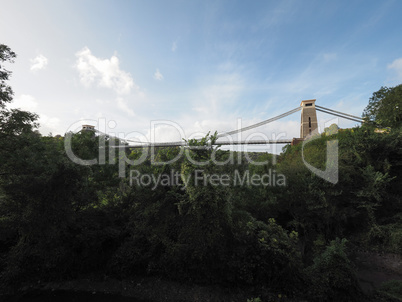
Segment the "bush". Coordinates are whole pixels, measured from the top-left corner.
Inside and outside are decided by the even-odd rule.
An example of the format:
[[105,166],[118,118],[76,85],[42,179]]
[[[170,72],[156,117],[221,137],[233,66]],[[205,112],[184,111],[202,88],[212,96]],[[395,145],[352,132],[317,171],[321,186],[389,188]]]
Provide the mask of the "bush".
[[258,284],[266,286],[271,289],[280,290],[288,294],[295,294],[301,282],[301,256],[297,246],[298,238],[296,232],[287,233],[287,231],[277,224],[274,219],[269,219],[267,224],[253,219],[246,224],[242,229],[237,230],[233,250],[228,257],[228,271],[230,275],[235,276],[237,282],[249,284]]
[[379,291],[400,299],[402,299],[402,281],[398,280],[389,280],[391,281],[383,282],[381,285],[379,289]]
[[380,225],[376,225],[371,228],[367,234],[367,241],[366,243],[368,247],[383,251],[400,254],[402,253],[402,225],[395,223],[397,224]]
[[314,259],[314,264],[307,268],[306,272],[310,280],[311,284],[308,297],[313,301],[361,301],[361,291],[359,287],[353,266],[346,254],[346,246],[347,240],[337,238],[336,240],[332,241],[323,253]]

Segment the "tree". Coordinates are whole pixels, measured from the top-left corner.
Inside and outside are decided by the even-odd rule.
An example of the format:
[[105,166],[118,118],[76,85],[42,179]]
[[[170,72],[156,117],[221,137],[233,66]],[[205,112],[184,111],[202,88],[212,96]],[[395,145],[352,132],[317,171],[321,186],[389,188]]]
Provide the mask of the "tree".
[[376,92],[374,92],[372,97],[370,98],[368,106],[365,109],[363,115],[367,120],[374,122],[380,126],[385,127],[398,128],[402,126],[402,84],[397,86],[389,88],[387,87],[381,87],[381,89]]
[[11,74],[11,71],[6,70],[3,66],[3,62],[7,62],[13,63],[15,58],[16,58],[16,54],[6,45],[2,44],[0,44],[0,97],[0,108],[4,108],[5,104],[6,103],[11,102],[13,94],[12,88],[8,85],[7,86],[6,82]]
[[336,240],[331,241],[323,253],[314,259],[314,264],[307,268],[306,271],[307,275],[311,278],[311,283],[309,291],[309,298],[313,301],[361,301],[362,298],[355,271],[353,264],[348,258],[346,244],[348,240],[336,238]]

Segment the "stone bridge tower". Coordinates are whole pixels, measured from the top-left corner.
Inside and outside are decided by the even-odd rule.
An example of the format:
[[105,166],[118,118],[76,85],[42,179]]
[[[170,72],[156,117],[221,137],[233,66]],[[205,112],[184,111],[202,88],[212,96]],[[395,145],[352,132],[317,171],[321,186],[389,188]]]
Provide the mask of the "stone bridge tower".
[[315,132],[318,128],[316,111],[315,104],[316,99],[311,99],[313,100],[303,100],[301,103],[301,119],[300,138],[304,139],[309,135]]

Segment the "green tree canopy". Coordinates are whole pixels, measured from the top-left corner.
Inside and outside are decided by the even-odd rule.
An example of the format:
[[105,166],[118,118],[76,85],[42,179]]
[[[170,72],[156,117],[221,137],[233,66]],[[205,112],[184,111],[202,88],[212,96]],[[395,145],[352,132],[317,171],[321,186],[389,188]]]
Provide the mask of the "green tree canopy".
[[8,85],[7,86],[6,82],[11,74],[11,71],[6,70],[3,66],[4,62],[13,62],[16,56],[16,55],[7,45],[1,44],[0,44],[0,108],[4,107],[5,103],[11,102],[13,94],[12,88]]
[[373,96],[370,98],[368,106],[364,110],[363,116],[370,121],[375,122],[383,127],[398,128],[402,126],[402,84],[394,87],[381,87],[381,89],[373,93]]

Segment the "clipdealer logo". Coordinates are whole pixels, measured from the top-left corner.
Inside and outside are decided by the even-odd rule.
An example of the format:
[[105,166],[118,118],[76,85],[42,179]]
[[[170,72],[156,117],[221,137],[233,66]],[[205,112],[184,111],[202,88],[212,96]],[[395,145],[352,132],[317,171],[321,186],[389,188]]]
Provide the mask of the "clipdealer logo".
[[[64,143],[67,156],[75,163],[82,165],[103,165],[108,164],[113,165],[118,164],[119,176],[123,178],[127,177],[127,167],[140,165],[150,158],[152,165],[161,165],[173,163],[178,160],[184,155],[193,164],[200,167],[205,165],[206,161],[198,162],[191,158],[190,152],[184,148],[180,148],[180,152],[175,157],[166,162],[156,160],[156,148],[152,146],[148,148],[141,148],[141,154],[138,158],[134,159],[129,158],[124,143],[134,137],[141,137],[142,143],[150,143],[147,139],[148,136],[138,132],[124,133],[111,133],[106,129],[112,129],[117,126],[115,121],[110,121],[107,123],[105,118],[101,118],[97,120],[91,120],[79,121],[71,125],[66,133]],[[274,170],[270,169],[268,173],[261,175],[253,174],[248,171],[242,174],[236,169],[233,175],[225,174],[222,175],[201,173],[202,170],[196,170],[198,172],[190,176],[197,185],[219,185],[226,186],[230,185],[269,186],[286,186],[286,180],[284,174],[279,174]],[[321,137],[316,130],[303,141],[302,146],[302,159],[305,166],[317,176],[324,179],[329,182],[335,184],[338,182],[338,140],[334,139],[327,142],[326,158],[325,170],[321,170],[308,163],[305,157],[304,150],[307,144]],[[99,153],[97,158],[83,160],[73,153],[72,140],[74,133],[80,131],[83,123],[89,123],[97,125],[99,136]],[[129,170],[130,184],[138,184],[146,186],[165,185],[176,185],[186,186],[186,178],[177,171],[169,178],[165,175],[141,174],[139,170]],[[175,122],[162,120],[150,122],[150,134],[151,142],[155,141],[157,125],[167,125],[177,130],[182,137],[186,137],[183,128]],[[213,149],[211,161],[217,165],[225,165],[235,162],[233,153],[231,153],[228,160],[222,162],[216,159],[216,149]],[[257,166],[267,164],[268,161],[259,162],[250,158],[246,151],[244,154],[249,164]],[[260,136],[267,140],[269,139],[262,133],[253,133],[246,139],[250,140],[252,137]],[[278,135],[273,135],[273,138],[278,139],[286,134],[281,133]],[[117,140],[110,139],[106,145],[106,136],[116,138]],[[277,164],[275,155],[272,159],[272,165]],[[233,140],[232,136],[227,136],[227,140]],[[106,131],[110,133],[105,135]],[[204,176],[199,176],[197,173]],[[242,160],[240,156],[238,159]]]

